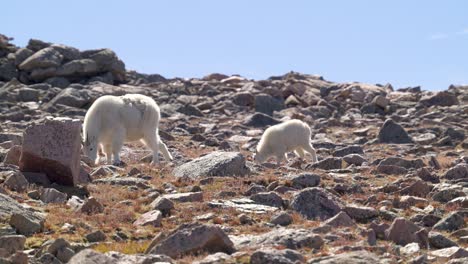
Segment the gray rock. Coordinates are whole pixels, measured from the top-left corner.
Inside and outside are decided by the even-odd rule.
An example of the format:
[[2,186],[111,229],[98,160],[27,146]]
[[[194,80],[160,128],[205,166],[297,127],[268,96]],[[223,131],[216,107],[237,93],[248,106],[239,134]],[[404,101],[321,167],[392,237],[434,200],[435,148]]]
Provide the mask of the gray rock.
[[445,231],[454,231],[459,229],[463,227],[465,223],[464,221],[464,217],[458,212],[452,212],[447,216],[442,219],[437,223],[435,224],[433,228],[434,230]]
[[169,199],[165,197],[157,197],[150,205],[150,206],[152,209],[161,211],[164,217],[165,216],[170,215],[170,212],[173,208],[174,210],[174,203]]
[[378,263],[383,263],[377,255],[368,251],[362,250],[357,251],[342,253],[330,256],[321,257],[313,258],[308,261],[309,264],[355,264]]
[[437,249],[446,248],[454,246],[457,246],[457,244],[440,233],[431,231],[428,236],[430,246]]
[[320,175],[308,173],[303,173],[298,175],[291,177],[292,186],[295,188],[300,189],[311,187],[315,187],[319,185],[320,183],[320,179],[321,179]]
[[3,162],[6,165],[10,164],[12,165],[19,166],[19,160],[21,155],[22,149],[22,147],[17,145],[14,145],[8,150],[4,159]]
[[19,48],[15,53],[15,65],[17,66],[19,65],[29,57],[35,53],[31,50],[27,48]]
[[40,199],[45,203],[65,203],[67,200],[67,194],[61,192],[53,188],[46,188],[41,191]]
[[257,112],[245,118],[243,122],[243,124],[247,126],[258,127],[264,127],[273,125],[281,123],[280,122],[280,121],[271,117],[271,116],[261,113]]
[[63,59],[65,62],[79,59],[81,55],[79,50],[73,47],[68,46],[60,44],[54,44],[50,46],[50,47],[58,51],[63,57]]
[[386,158],[381,161],[380,161],[379,165],[389,165],[402,167],[406,169],[419,169],[425,167],[425,166],[424,162],[420,159],[409,160],[397,157],[388,157],[390,158]]
[[274,207],[266,205],[262,205],[255,202],[250,199],[246,198],[239,198],[241,199],[224,200],[220,200],[212,201],[207,204],[209,207],[216,208],[233,208],[241,212],[250,213],[255,213],[262,214],[268,212],[276,211],[279,209],[276,207]]
[[441,91],[443,92],[439,92],[434,95],[427,98],[422,98],[420,101],[421,104],[428,107],[433,106],[450,106],[459,104],[459,102],[456,96],[446,91]]
[[105,255],[110,257],[113,259],[113,263],[120,264],[130,264],[128,263],[137,264],[164,263],[164,264],[168,263],[171,264],[176,262],[169,257],[164,255],[146,254],[135,254],[129,255],[114,251],[109,251],[111,252],[106,252]]
[[443,176],[443,178],[451,180],[455,180],[459,179],[468,178],[468,164],[466,164],[462,163],[455,166],[448,170]]
[[339,198],[335,196],[327,191],[321,188],[315,187],[304,189],[294,196],[291,204],[291,208],[309,219],[314,219],[318,218],[324,220],[330,218],[334,216],[342,210],[343,206]]
[[468,256],[468,251],[463,248],[456,246],[452,247],[437,250],[430,252],[429,253],[429,254],[437,259],[437,260],[442,261],[446,261],[446,262],[451,259],[467,258]]
[[18,66],[19,69],[29,71],[27,70],[32,70],[36,68],[41,68],[58,67],[62,63],[63,57],[58,51],[50,47],[42,49],[35,53],[24,61]]
[[6,58],[0,58],[0,81],[9,81],[14,78],[17,78],[18,76],[18,72],[15,65],[14,61],[11,61]]
[[299,252],[289,249],[278,250],[276,249],[262,249],[256,251],[251,255],[250,260],[250,264],[265,264],[269,263],[286,264],[305,263],[305,259]]
[[113,264],[117,262],[112,258],[104,254],[95,251],[91,249],[84,249],[72,257],[68,263],[71,264]]
[[456,187],[441,187],[443,188],[438,188],[434,190],[429,194],[434,201],[437,201],[442,203],[446,203],[456,198],[466,196],[466,195],[463,191]]
[[289,249],[298,249],[306,247],[309,248],[318,249],[322,247],[324,243],[322,237],[316,234],[312,231],[308,229],[295,229],[283,228],[281,227],[266,233],[258,235],[249,235],[231,236],[231,238],[238,249],[246,248],[265,247],[272,247],[281,246],[285,247]]
[[67,77],[75,79],[79,79],[81,77],[96,75],[99,71],[98,70],[98,66],[96,62],[90,59],[80,59],[78,60],[74,60],[66,63],[61,66],[57,69],[56,75],[58,76]]
[[329,225],[333,227],[345,227],[356,226],[356,224],[347,213],[342,211],[343,212],[340,212],[333,217],[325,221],[325,224]]
[[349,154],[345,156],[344,155],[343,159],[346,163],[358,166],[361,166],[364,162],[368,161],[365,158],[358,154]]
[[183,225],[164,237],[159,236],[154,239],[146,251],[147,254],[162,254],[173,258],[202,251],[211,253],[222,252],[230,254],[235,251],[233,242],[229,238],[219,227],[211,225],[189,224],[191,225]]
[[258,112],[266,114],[270,116],[272,116],[274,111],[281,111],[284,107],[284,103],[282,100],[278,99],[266,94],[259,94],[261,95],[256,95],[254,101],[255,107],[255,111]]
[[175,177],[184,177],[195,178],[211,176],[244,176],[250,173],[250,171],[246,165],[244,156],[238,152],[225,152],[217,151],[184,164],[175,168],[173,172]]
[[25,177],[21,172],[17,171],[7,171],[9,172],[0,173],[0,175],[2,174],[6,174],[6,179],[4,183],[9,189],[21,192],[25,191],[29,185],[29,183]]
[[98,184],[108,184],[112,185],[129,186],[133,186],[144,189],[149,188],[149,187],[146,180],[140,178],[132,177],[123,177],[113,176],[113,177],[97,179],[98,180],[93,180],[93,183]]
[[85,235],[86,240],[91,243],[96,242],[101,242],[106,240],[107,238],[107,237],[103,231],[99,230],[98,230],[91,233]]
[[47,105],[55,105],[59,104],[79,108],[83,107],[88,104],[89,104],[93,101],[93,97],[91,92],[87,90],[78,90],[74,88],[67,88],[63,90],[52,99]]
[[328,158],[318,161],[318,162],[311,165],[309,166],[312,168],[316,168],[324,170],[329,170],[342,169],[343,165],[343,159],[338,157],[330,157],[332,158]]
[[427,231],[419,227],[413,223],[401,217],[395,219],[391,225],[385,232],[386,239],[390,240],[399,245],[404,246],[410,243],[416,242],[425,248],[427,244]]
[[40,216],[36,214],[29,213],[27,214],[23,214],[13,213],[10,219],[9,224],[16,229],[17,233],[24,235],[29,235],[40,232],[44,229],[44,225],[45,219]]
[[355,205],[348,205],[343,208],[343,209],[351,218],[359,222],[365,223],[370,221],[374,218],[378,216],[379,214],[377,210],[371,207],[367,207]]
[[81,123],[79,120],[74,120],[62,118],[60,119],[49,119],[42,123],[30,125],[25,131],[23,138],[22,153],[20,160],[20,170],[28,172],[42,172],[46,174],[51,182],[55,182],[64,185],[75,185],[87,181],[80,178]]
[[363,148],[361,146],[357,145],[352,145],[350,146],[344,147],[337,150],[333,153],[333,156],[338,157],[342,157],[346,156],[350,154],[364,154]]
[[380,143],[391,143],[398,144],[413,143],[413,141],[403,127],[392,120],[391,119],[387,119],[383,125],[379,130],[378,139]]
[[244,106],[254,106],[255,100],[255,98],[251,93],[247,92],[242,92],[234,94],[233,99],[233,103],[237,105]]
[[15,252],[24,250],[23,249],[26,241],[26,237],[22,235],[7,235],[3,236],[0,236],[0,249],[4,249],[8,255],[14,254]]
[[283,199],[277,193],[273,192],[261,192],[263,193],[258,193],[251,196],[250,199],[259,204],[271,206],[280,208],[283,207],[284,203]]
[[41,40],[35,39],[30,39],[26,48],[33,51],[34,52],[36,52],[40,50],[48,47],[52,45],[52,43],[45,42]]
[[271,218],[269,222],[275,225],[285,226],[290,225],[293,221],[293,217],[288,213],[284,212],[280,212],[275,214],[271,217]]
[[188,192],[186,193],[182,193],[166,194],[161,197],[164,198],[165,198],[170,200],[174,202],[182,202],[180,203],[189,202],[202,202],[203,200],[203,193],[201,192]]

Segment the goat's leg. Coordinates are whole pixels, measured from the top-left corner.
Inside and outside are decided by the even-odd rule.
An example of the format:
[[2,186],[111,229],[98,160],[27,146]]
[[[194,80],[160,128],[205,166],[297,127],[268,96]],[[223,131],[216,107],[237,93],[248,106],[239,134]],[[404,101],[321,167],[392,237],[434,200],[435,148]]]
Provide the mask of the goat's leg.
[[144,140],[144,141],[146,144],[152,151],[153,156],[152,160],[151,165],[159,164],[159,146],[160,148],[159,137],[155,134],[157,133],[153,133],[150,135],[145,135]]
[[303,151],[302,147],[299,147],[295,149],[294,152],[296,155],[302,159],[304,159],[305,155],[304,150]]
[[311,154],[312,158],[312,162],[314,163],[318,162],[318,161],[315,149],[314,150],[313,146],[309,143],[303,146],[304,150]]
[[113,163],[119,165],[117,164],[121,164],[120,156],[120,152],[122,148],[126,137],[126,133],[125,129],[120,128],[115,131],[112,144]]
[[103,145],[103,151],[106,157],[107,163],[108,164],[112,164],[112,144],[110,143],[106,143],[104,144]]

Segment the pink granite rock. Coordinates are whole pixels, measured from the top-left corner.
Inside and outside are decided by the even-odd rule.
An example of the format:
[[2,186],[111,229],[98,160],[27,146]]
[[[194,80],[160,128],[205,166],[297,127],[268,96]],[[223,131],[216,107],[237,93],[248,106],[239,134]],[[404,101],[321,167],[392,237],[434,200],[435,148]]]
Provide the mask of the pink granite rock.
[[80,138],[81,125],[80,121],[67,118],[55,118],[53,119],[47,119],[40,123],[29,126],[25,131],[23,137],[23,141],[22,152],[19,163],[21,171],[30,172],[40,172],[45,173],[50,181],[65,185],[77,185],[80,181],[80,159],[81,137]]

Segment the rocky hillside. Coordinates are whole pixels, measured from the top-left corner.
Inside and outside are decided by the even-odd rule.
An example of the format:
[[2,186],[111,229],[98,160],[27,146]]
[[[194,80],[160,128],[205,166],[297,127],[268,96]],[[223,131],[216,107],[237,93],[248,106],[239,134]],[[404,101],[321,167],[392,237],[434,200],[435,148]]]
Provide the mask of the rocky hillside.
[[[468,86],[451,85],[446,91],[434,92],[424,91],[417,87],[394,89],[390,84],[336,83],[319,76],[292,72],[262,80],[251,80],[238,76],[212,74],[202,78],[173,79],[127,71],[123,63],[111,49],[81,51],[71,47],[32,39],[24,49],[12,45],[8,36],[0,36],[0,263],[370,263],[468,263],[468,141],[466,137],[468,125]],[[150,96],[160,105],[162,117],[160,134],[175,159],[171,162],[164,161],[160,166],[150,166],[151,152],[139,143],[126,144],[121,154],[124,164],[91,166],[87,158],[80,155],[81,123],[88,108],[99,97],[106,94],[121,95],[127,93],[138,93]],[[316,163],[297,158],[290,152],[288,162],[277,168],[274,160],[260,165],[252,163],[252,155],[263,131],[271,125],[293,118],[307,122],[313,131],[312,142],[320,160]]]

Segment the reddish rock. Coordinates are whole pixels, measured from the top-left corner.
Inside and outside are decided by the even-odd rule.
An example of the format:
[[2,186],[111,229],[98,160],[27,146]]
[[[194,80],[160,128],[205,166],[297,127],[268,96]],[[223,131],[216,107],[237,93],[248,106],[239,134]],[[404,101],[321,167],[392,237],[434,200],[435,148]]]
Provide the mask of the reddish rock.
[[399,245],[404,246],[410,243],[416,242],[416,243],[420,244],[423,248],[427,248],[428,239],[428,235],[426,230],[422,229],[412,222],[401,217],[395,219],[390,227],[385,232],[386,238],[391,241]]
[[80,181],[80,159],[81,137],[80,139],[81,123],[79,120],[74,120],[66,118],[57,118],[53,119],[48,119],[38,124],[33,124],[24,131],[22,151],[19,164],[21,171],[30,172],[40,172],[45,173],[50,181],[65,185],[77,185]]

